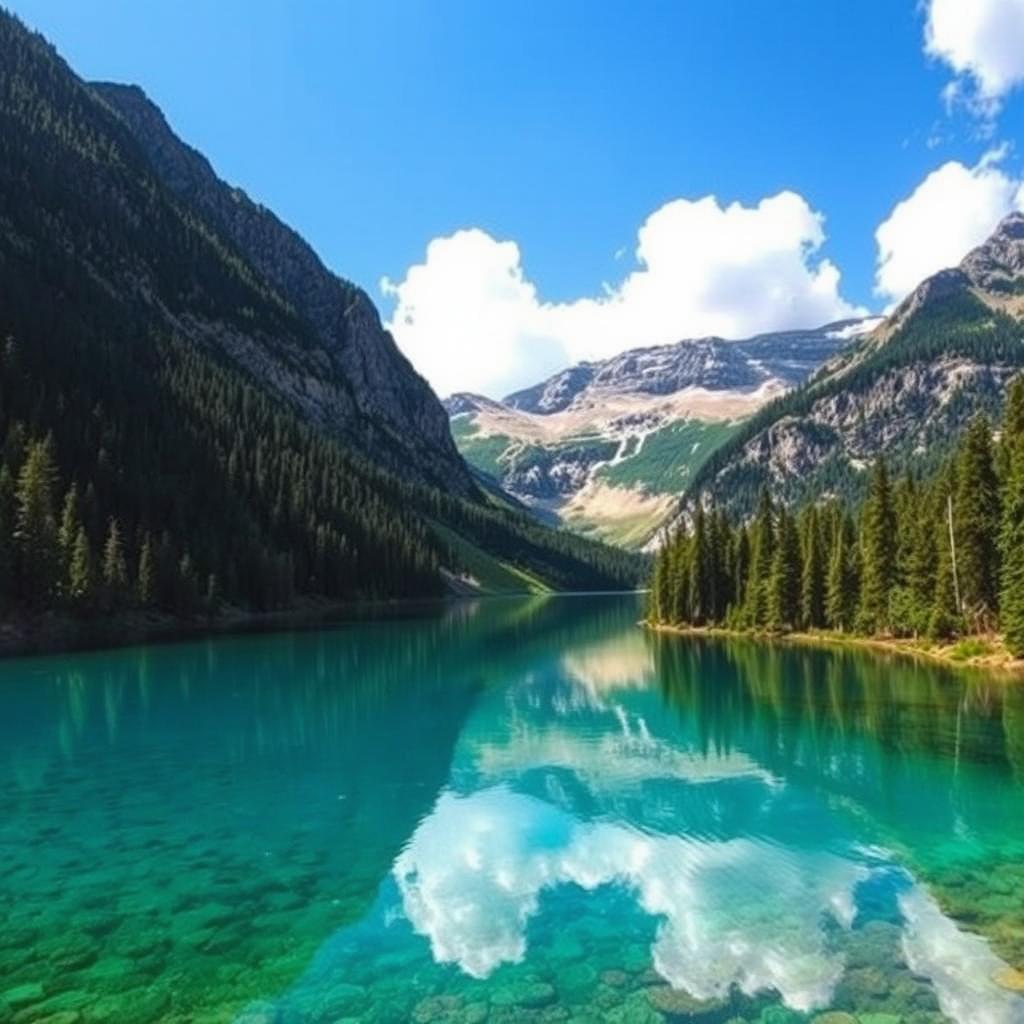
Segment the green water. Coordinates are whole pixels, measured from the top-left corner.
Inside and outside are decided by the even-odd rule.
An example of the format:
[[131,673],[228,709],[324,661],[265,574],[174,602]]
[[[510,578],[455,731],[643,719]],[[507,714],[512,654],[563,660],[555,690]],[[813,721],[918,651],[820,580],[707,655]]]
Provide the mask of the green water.
[[1024,1021],[1024,953],[1024,688],[862,653],[650,636],[636,628],[636,598],[498,599],[313,631],[11,661],[0,664],[0,1024],[127,1022],[547,1022],[835,1024],[1019,1024]]

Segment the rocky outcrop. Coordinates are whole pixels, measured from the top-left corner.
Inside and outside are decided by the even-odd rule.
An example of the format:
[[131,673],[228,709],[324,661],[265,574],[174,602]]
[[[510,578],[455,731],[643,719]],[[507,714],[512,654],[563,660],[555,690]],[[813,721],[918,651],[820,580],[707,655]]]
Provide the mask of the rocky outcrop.
[[[255,374],[301,408],[305,415],[355,444],[370,459],[456,492],[470,493],[475,485],[451,438],[447,416],[439,400],[398,349],[367,293],[329,271],[306,241],[266,208],[220,179],[204,156],[178,139],[160,111],[137,86],[95,82],[89,87],[122,119],[143,150],[161,181],[253,269],[254,274],[310,327],[309,348],[285,354],[293,358],[269,362],[260,356],[260,344],[250,345],[233,331],[233,354]],[[203,329],[213,336],[220,330],[207,324]]]
[[767,485],[781,500],[796,501],[840,491],[859,491],[869,462],[884,454],[896,468],[932,469],[948,453],[971,417],[980,410],[998,417],[1008,382],[1024,365],[1024,214],[1014,213],[1005,218],[986,242],[969,253],[958,267],[943,270],[925,280],[875,329],[827,366],[801,391],[770,406],[746,429],[740,431],[694,478],[683,505],[684,513],[696,501],[711,498],[741,513],[750,512],[759,489]]
[[688,339],[668,345],[629,350],[608,360],[577,364],[532,387],[507,396],[502,402],[512,408],[543,414],[557,413],[585,403],[619,395],[668,395],[687,388],[701,388],[714,391],[737,390],[749,391],[768,386],[782,391],[801,382],[844,347],[851,338],[873,327],[875,320],[847,320],[812,329],[768,333],[737,342],[715,337]]

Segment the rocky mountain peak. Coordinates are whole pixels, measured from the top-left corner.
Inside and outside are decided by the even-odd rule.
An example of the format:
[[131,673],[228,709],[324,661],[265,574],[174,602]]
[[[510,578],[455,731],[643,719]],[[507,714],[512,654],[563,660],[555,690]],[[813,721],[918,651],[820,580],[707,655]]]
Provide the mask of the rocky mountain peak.
[[995,294],[1020,293],[1024,290],[1024,213],[1014,211],[1002,220],[988,240],[970,252],[960,264],[960,268],[976,287]]

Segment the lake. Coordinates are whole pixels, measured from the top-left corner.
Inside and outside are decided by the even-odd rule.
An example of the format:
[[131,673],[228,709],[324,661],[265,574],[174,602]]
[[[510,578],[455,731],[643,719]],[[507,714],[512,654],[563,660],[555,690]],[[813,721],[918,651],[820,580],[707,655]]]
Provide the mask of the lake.
[[1024,1023],[1024,686],[866,652],[651,635],[637,628],[637,597],[487,599],[318,629],[6,661],[0,665],[0,1024],[109,1022],[549,1022],[835,1024]]

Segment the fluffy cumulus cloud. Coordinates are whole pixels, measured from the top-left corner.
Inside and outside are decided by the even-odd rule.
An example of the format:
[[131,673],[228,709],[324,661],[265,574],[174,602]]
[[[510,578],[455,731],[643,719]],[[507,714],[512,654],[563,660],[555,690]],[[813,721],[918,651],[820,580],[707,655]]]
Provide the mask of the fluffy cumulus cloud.
[[[714,841],[653,833],[608,820],[585,823],[538,799],[500,786],[462,797],[446,792],[393,866],[404,912],[416,931],[428,938],[436,961],[456,964],[471,977],[485,978],[504,963],[521,961],[527,954],[529,921],[541,911],[541,894],[567,884],[591,891],[613,882],[633,892],[639,908],[659,921],[651,952],[653,966],[671,985],[702,999],[726,994],[734,984],[747,994],[777,991],[788,1006],[804,1013],[828,1004],[846,965],[829,929],[849,928],[856,914],[856,888],[877,870],[890,875],[896,869],[821,850],[759,842],[745,837]],[[903,950],[914,972],[932,982],[943,1013],[959,1024],[1020,1024],[1024,1000],[991,980],[1007,968],[980,937],[961,931],[910,876],[902,876]]]
[[723,205],[713,196],[672,201],[652,213],[638,230],[634,268],[618,283],[571,302],[547,303],[525,273],[519,246],[471,228],[430,242],[424,262],[411,267],[401,281],[382,280],[382,291],[396,302],[389,326],[405,353],[441,394],[468,389],[498,396],[576,361],[608,357],[631,347],[665,343],[712,334],[735,338],[771,330],[816,325],[862,312],[841,298],[839,269],[819,253],[824,241],[823,218],[798,194],[787,190],[751,206]]
[[926,277],[941,269],[957,265],[967,252],[987,238],[1003,216],[1013,209],[1024,209],[1024,185],[1001,165],[1006,151],[992,150],[971,168],[957,161],[949,161],[928,175],[907,198],[896,204],[889,216],[876,230],[878,254],[876,289],[880,295],[893,302],[900,300]]
[[733,983],[749,994],[777,990],[791,1007],[805,1011],[826,1004],[843,970],[842,956],[828,947],[827,917],[848,927],[853,913],[853,890],[868,875],[864,866],[828,853],[804,853],[800,865],[792,864],[793,851],[767,848],[747,838],[708,844],[680,837],[651,835],[613,823],[582,823],[541,800],[498,787],[465,797],[445,794],[397,860],[394,869],[406,914],[416,930],[428,937],[436,960],[456,964],[473,977],[484,978],[503,963],[521,961],[526,953],[528,921],[539,911],[541,892],[564,884],[592,891],[613,882],[633,890],[640,908],[661,921],[651,952],[654,968],[674,986],[703,999],[725,994]]
[[1003,95],[1024,81],[1024,0],[928,0],[925,33],[925,46],[928,53],[946,62],[958,76],[946,91],[947,99],[962,98],[975,105],[980,112],[990,115],[995,112]]

